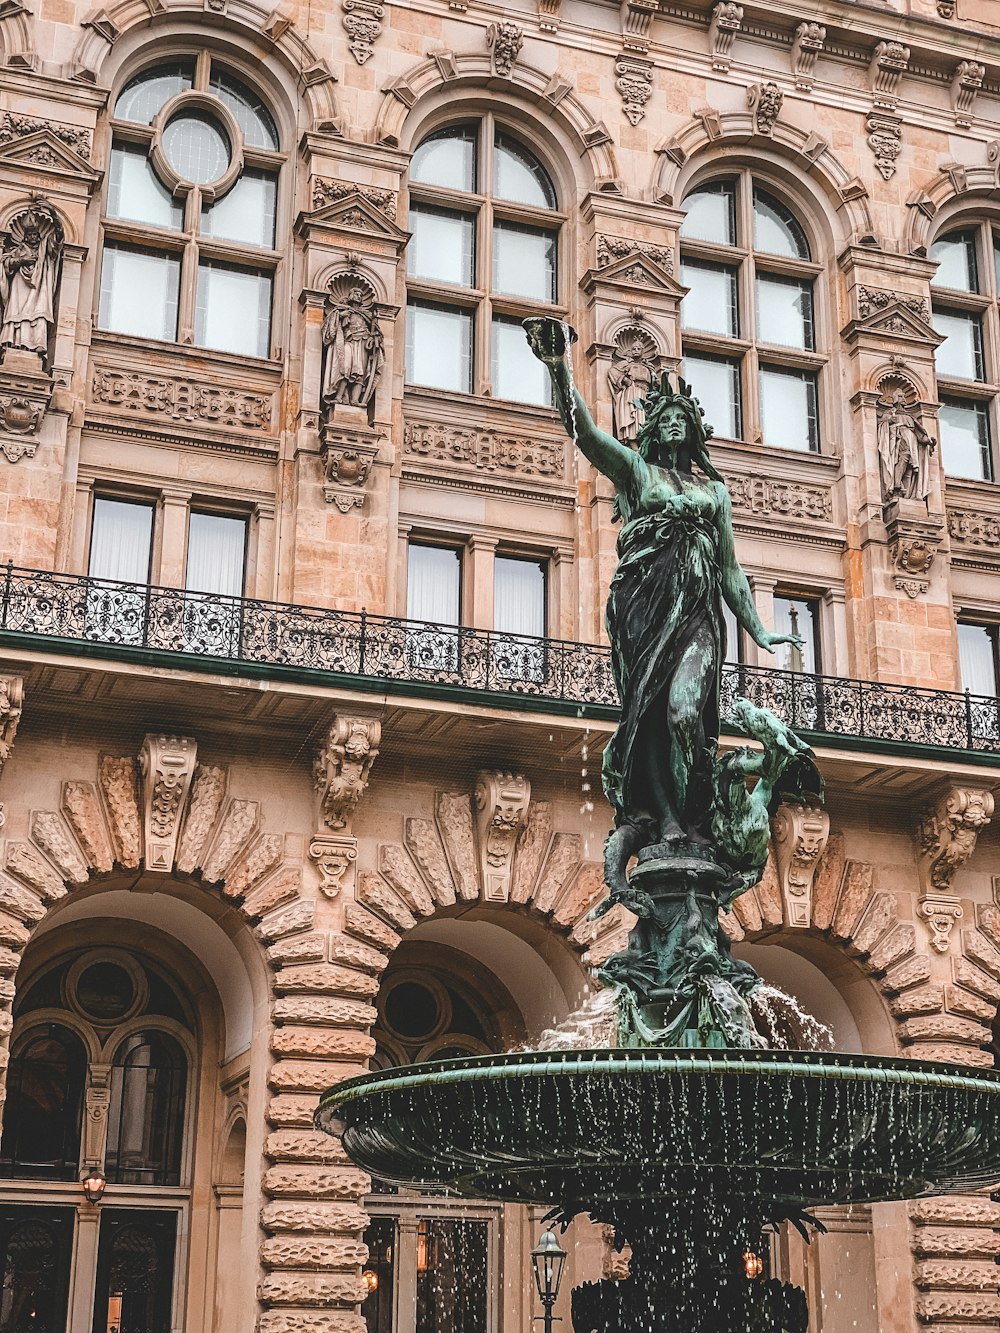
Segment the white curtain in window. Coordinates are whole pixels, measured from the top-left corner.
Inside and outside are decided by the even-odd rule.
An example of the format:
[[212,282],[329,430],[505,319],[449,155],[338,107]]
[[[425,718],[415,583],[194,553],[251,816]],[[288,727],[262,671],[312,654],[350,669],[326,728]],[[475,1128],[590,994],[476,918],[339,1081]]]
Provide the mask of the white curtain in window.
[[137,583],[147,583],[149,572],[153,511],[152,505],[97,498],[94,505],[89,572],[91,577]]
[[190,516],[189,526],[186,587],[190,591],[236,596],[243,595],[246,542],[246,520],[241,518],[193,511]]
[[458,625],[460,618],[460,559],[458,551],[450,548],[411,544],[408,549],[407,600],[407,615],[409,619],[447,625]]
[[958,638],[961,680],[962,687],[977,695],[993,696],[997,695],[997,683],[994,652],[993,633],[987,626],[959,623],[958,628]]
[[529,560],[497,556],[495,563],[494,592],[494,628],[501,632],[543,637],[545,633],[545,618],[546,584],[544,566]]

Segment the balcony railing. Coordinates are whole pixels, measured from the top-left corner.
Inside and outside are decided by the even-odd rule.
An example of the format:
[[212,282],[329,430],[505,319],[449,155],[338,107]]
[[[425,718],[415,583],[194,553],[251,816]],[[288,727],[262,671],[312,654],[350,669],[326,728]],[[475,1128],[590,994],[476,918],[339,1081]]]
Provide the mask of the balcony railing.
[[[83,654],[120,656],[178,666],[246,674],[308,676],[318,673],[329,682],[406,694],[434,693],[499,705],[614,717],[618,704],[607,647],[256,600],[9,567],[3,567],[0,637],[8,646],[27,641],[73,646]],[[769,667],[726,666],[721,699],[724,723],[739,694],[771,709],[791,727],[823,737],[842,737],[879,745],[926,746],[1000,755],[1000,701],[992,697],[785,671]]]

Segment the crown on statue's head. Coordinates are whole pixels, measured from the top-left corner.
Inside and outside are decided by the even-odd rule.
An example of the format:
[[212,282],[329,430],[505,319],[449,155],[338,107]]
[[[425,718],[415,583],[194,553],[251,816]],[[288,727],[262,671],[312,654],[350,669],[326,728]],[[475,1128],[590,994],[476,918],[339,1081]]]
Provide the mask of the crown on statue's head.
[[639,404],[645,414],[645,420],[636,437],[637,450],[646,458],[661,451],[661,426],[664,415],[670,408],[680,408],[687,420],[689,429],[689,446],[692,459],[704,473],[714,480],[723,480],[708,458],[707,443],[713,434],[713,428],[705,421],[705,413],[688,382],[678,374],[675,389],[671,383],[669,372],[664,371]]

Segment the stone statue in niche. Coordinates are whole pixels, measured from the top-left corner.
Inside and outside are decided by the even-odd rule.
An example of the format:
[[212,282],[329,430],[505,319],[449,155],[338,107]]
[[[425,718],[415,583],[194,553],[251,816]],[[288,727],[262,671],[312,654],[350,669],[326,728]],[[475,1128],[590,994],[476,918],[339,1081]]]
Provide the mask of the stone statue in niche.
[[43,361],[47,360],[49,341],[53,330],[64,243],[63,227],[53,208],[43,200],[37,200],[10,221],[0,256],[0,346],[38,354]]
[[614,435],[621,442],[633,445],[645,421],[643,401],[652,389],[657,373],[657,346],[652,336],[644,330],[630,326],[617,334],[608,380],[613,402]]
[[323,408],[328,412],[339,403],[367,409],[372,402],[385,360],[385,346],[372,291],[363,283],[348,276],[347,284],[342,277],[331,280],[322,332],[325,355],[321,394]]
[[926,501],[930,490],[929,464],[937,443],[924,428],[918,414],[914,411],[902,389],[896,389],[888,400],[883,398],[877,405],[878,421],[877,436],[883,499],[887,504],[898,498]]

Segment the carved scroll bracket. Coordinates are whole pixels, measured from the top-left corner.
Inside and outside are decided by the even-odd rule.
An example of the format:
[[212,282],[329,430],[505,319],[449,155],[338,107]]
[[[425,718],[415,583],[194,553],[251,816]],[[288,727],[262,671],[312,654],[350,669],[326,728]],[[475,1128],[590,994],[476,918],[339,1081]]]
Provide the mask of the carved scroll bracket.
[[353,892],[356,877],[357,839],[351,836],[328,834],[321,834],[311,840],[308,851],[309,857],[315,864],[320,877],[320,891],[328,899],[335,899],[343,888]]
[[197,743],[192,738],[157,735],[146,735],[138,757],[142,778],[145,866],[148,871],[167,873],[173,870],[182,815],[192,783],[197,759]]
[[368,783],[372,766],[378,754],[381,732],[381,723],[373,719],[339,716],[334,719],[314,764],[315,786],[321,797],[321,821],[329,830],[349,836],[352,816]]
[[[0,776],[12,749],[17,729],[22,715],[24,690],[22,677],[0,676]],[[5,818],[2,802],[0,805],[0,830],[4,826]]]
[[103,1167],[106,1133],[105,1127],[110,1107],[110,1081],[112,1065],[92,1062],[89,1066],[89,1080],[86,1092],[85,1105],[86,1109],[84,1129],[83,1158],[83,1167]]
[[830,817],[824,807],[801,804],[781,804],[771,822],[777,872],[783,900],[785,922],[788,927],[808,928],[812,921],[812,891],[815,872],[829,839]]
[[496,771],[482,771],[477,776],[474,797],[482,890],[485,901],[506,902],[510,896],[514,854],[520,832],[524,826],[530,801],[530,783],[523,775]]
[[952,927],[964,914],[953,888],[954,876],[973,854],[980,830],[990,823],[994,810],[994,795],[986,789],[952,786],[946,790],[920,818],[917,828],[917,838],[920,855],[921,898],[917,910],[929,925],[932,948],[941,953],[948,951]]

